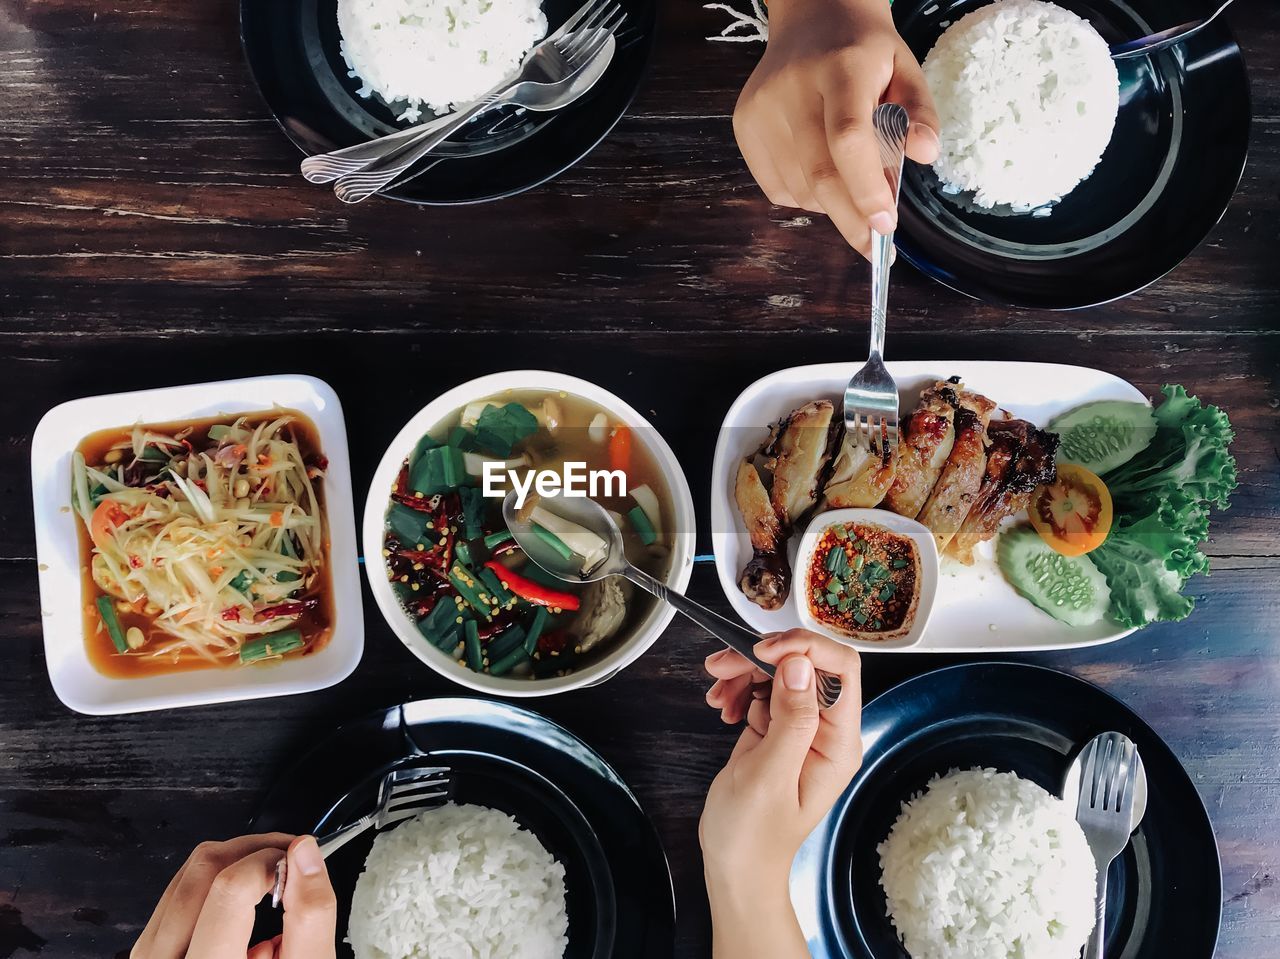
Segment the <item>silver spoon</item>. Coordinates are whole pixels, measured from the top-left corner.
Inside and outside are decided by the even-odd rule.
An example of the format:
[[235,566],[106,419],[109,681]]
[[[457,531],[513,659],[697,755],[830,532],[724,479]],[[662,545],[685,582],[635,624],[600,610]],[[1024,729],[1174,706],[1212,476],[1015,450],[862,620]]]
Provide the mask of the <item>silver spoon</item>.
[[[1107,873],[1110,863],[1128,844],[1129,838],[1139,825],[1145,813],[1147,802],[1147,781],[1140,753],[1132,742],[1121,733],[1107,732],[1094,737],[1076,756],[1064,779],[1062,795],[1065,801],[1076,805],[1077,817],[1085,831],[1098,865],[1097,888],[1097,915],[1094,929],[1083,952],[1084,959],[1102,959],[1105,939],[1105,921],[1107,890]],[[1126,780],[1125,790],[1132,792],[1131,811],[1126,826],[1113,830],[1105,825],[1110,816],[1098,816],[1096,807],[1102,804],[1101,793],[1093,797],[1096,802],[1090,803],[1095,773],[1104,761],[1107,750],[1131,752],[1132,762]],[[1086,766],[1091,774],[1086,778]]]
[[[516,493],[513,489],[504,500],[503,513],[507,525],[518,544],[530,559],[553,576],[570,583],[596,582],[609,576],[620,575],[667,603],[717,637],[727,646],[746,658],[770,678],[774,677],[775,667],[759,659],[754,652],[754,645],[765,637],[731,621],[674,590],[656,578],[632,565],[626,557],[622,533],[608,512],[596,502],[584,496],[542,496],[537,503],[560,517],[585,528],[601,538],[606,544],[605,554],[586,569],[565,558],[535,534],[531,523],[521,515],[516,505]],[[838,702],[842,689],[840,678],[816,669],[819,706],[826,709]]]
[[1193,36],[1214,21],[1235,0],[1225,0],[1215,12],[1205,19],[1192,21],[1132,41],[1111,45],[1110,50],[1112,59],[1118,60],[1143,56],[1162,50],[1186,40]]

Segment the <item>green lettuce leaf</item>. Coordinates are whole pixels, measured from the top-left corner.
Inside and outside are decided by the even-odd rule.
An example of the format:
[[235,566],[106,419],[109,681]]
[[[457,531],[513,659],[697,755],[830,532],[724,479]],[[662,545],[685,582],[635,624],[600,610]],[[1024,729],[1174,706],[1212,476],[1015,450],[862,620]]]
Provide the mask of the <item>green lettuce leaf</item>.
[[1089,554],[1089,558],[1107,579],[1112,598],[1111,615],[1125,627],[1140,627],[1152,622],[1182,620],[1194,609],[1194,599],[1181,593],[1188,579],[1198,573],[1209,573],[1209,560],[1199,547],[1208,533],[1208,507],[1180,492],[1161,500],[1152,500],[1152,511],[1138,515],[1128,514],[1114,527],[1103,545]]
[[1227,449],[1234,436],[1227,414],[1217,407],[1204,405],[1181,386],[1166,386],[1162,390],[1166,400],[1154,411],[1158,429],[1149,446],[1128,462],[1107,474],[1104,478],[1119,512],[1151,512],[1159,500],[1177,494],[1225,509],[1229,507],[1229,497],[1237,485],[1236,462]]
[[1164,401],[1154,411],[1157,429],[1149,446],[1124,464],[1103,476],[1115,503],[1116,522],[1103,545],[1088,555],[1107,580],[1112,593],[1111,615],[1126,627],[1140,627],[1152,622],[1184,619],[1194,607],[1194,599],[1181,594],[1190,576],[1209,571],[1209,560],[1199,546],[1208,537],[1209,507],[1228,508],[1230,495],[1237,485],[1236,463],[1228,448],[1234,436],[1228,417],[1218,407],[1206,406],[1179,385],[1162,387]]

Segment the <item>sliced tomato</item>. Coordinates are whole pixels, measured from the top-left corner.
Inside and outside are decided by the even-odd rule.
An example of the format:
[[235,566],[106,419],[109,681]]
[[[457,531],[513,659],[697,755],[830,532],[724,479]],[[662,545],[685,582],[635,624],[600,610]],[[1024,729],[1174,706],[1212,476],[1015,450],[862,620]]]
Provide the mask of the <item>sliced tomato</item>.
[[104,550],[108,549],[114,537],[115,528],[128,520],[129,516],[120,504],[112,500],[104,499],[99,503],[91,517],[90,534],[92,540],[99,550]]
[[1040,486],[1034,493],[1028,508],[1031,522],[1043,540],[1058,553],[1067,556],[1079,556],[1094,550],[1104,542],[1110,531],[1113,520],[1112,498],[1104,482],[1092,472],[1075,464],[1058,464],[1055,483]]

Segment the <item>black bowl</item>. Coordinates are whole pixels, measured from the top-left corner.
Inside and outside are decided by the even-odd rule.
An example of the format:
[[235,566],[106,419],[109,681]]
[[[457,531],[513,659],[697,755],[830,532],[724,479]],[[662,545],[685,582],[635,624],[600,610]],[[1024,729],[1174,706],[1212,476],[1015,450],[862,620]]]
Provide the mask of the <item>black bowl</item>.
[[[451,771],[450,799],[502,810],[533,834],[565,868],[569,942],[565,959],[668,959],[674,944],[674,907],[670,873],[657,835],[627,787],[597,754],[570,733],[527,710],[480,699],[426,700],[379,712],[342,727],[303,756],[273,787],[252,825],[258,831],[308,832],[323,835],[372,809],[379,781],[389,769],[418,765],[447,765]],[[335,851],[326,862],[338,897],[340,933],[348,927],[348,904],[374,837],[372,830]],[[275,930],[269,916],[260,934],[269,937]],[[340,954],[349,956],[349,947],[340,944]]]
[[978,663],[941,669],[905,682],[873,700],[864,710],[865,763],[851,786],[803,848],[792,874],[792,894],[815,959],[909,959],[887,915],[876,846],[887,836],[904,800],[923,789],[932,777],[957,769],[992,767],[1032,780],[1057,795],[1074,755],[1098,733],[1115,729],[1136,742],[1145,766],[1150,799],[1145,816],[1127,848],[1110,866],[1104,955],[1128,959],[1212,959],[1221,917],[1221,869],[1212,826],[1195,786],[1172,752],[1138,716],[1100,689],[1061,672],[1018,664]]
[[[511,196],[540,185],[572,166],[598,144],[625,113],[644,75],[656,30],[656,0],[618,0],[628,17],[616,35],[617,48],[609,67],[591,90],[571,106],[551,114],[506,107],[479,116],[437,150],[440,157],[421,163],[412,176],[381,194],[410,202],[439,205],[481,202]],[[241,36],[246,58],[264,100],[284,132],[306,154],[313,155],[373,139],[402,129],[396,105],[358,96],[359,81],[352,78],[340,54],[335,0],[241,0]],[[583,0],[542,0],[550,30],[554,30],[582,5]]]
[[[1103,303],[1136,292],[1166,274],[1192,252],[1222,216],[1241,177],[1247,153],[1251,114],[1248,82],[1240,50],[1221,18],[1188,42],[1150,57],[1119,61],[1120,108],[1112,140],[1092,175],[1050,209],[1021,213],[1011,208],[978,209],[963,195],[947,194],[931,168],[908,162],[904,172],[897,245],[906,259],[926,274],[967,295],[997,303],[1031,308],[1070,309]],[[1186,0],[1061,0],[1060,5],[1088,19],[1109,44],[1205,16],[1204,4]],[[893,11],[899,31],[921,62],[950,22],[986,4],[986,0],[898,0]]]

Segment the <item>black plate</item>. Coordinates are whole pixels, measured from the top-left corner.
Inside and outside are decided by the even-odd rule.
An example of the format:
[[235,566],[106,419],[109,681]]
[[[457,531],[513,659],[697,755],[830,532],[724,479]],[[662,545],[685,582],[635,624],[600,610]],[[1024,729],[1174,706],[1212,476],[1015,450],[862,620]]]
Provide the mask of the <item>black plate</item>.
[[863,719],[865,757],[862,769],[830,815],[805,842],[792,873],[792,897],[815,959],[908,959],[886,914],[876,847],[887,835],[904,799],[923,789],[932,776],[979,766],[1014,772],[1058,794],[1070,762],[1087,741],[1100,732],[1118,730],[1136,742],[1146,769],[1150,801],[1143,820],[1128,847],[1110,866],[1105,952],[1109,959],[1211,959],[1216,945],[1221,914],[1221,868],[1211,823],[1192,781],[1168,747],[1127,707],[1095,686],[1063,673],[1024,664],[964,664],[927,673],[887,691],[865,707]]
[[[254,831],[327,832],[371,809],[379,780],[386,771],[398,766],[443,764],[452,768],[452,799],[503,810],[534,834],[565,868],[569,937],[566,959],[669,959],[674,945],[674,893],[666,858],[654,829],[627,786],[600,756],[566,730],[527,710],[482,699],[449,698],[419,701],[376,713],[344,726],[305,755],[273,786],[253,824]],[[351,893],[373,840],[372,831],[336,851],[327,861],[340,905],[339,938],[343,939]],[[340,955],[350,955],[350,948],[340,941]]]
[[[897,246],[906,259],[929,276],[962,293],[995,303],[1034,308],[1069,309],[1099,304],[1131,294],[1160,278],[1190,254],[1221,218],[1240,179],[1247,154],[1251,112],[1248,82],[1239,47],[1221,18],[1190,41],[1152,57],[1120,61],[1121,105],[1112,141],[1092,175],[1043,216],[1000,207],[984,211],[943,190],[932,168],[908,162],[904,173]],[[1110,44],[1205,16],[1202,0],[1062,0],[1060,5],[1088,19]],[[897,0],[893,11],[899,31],[921,61],[949,24],[988,0]]]
[[[631,103],[644,74],[656,30],[656,0],[618,0],[627,14],[612,62],[595,87],[572,106],[554,113],[537,113],[507,107],[475,119],[438,150],[444,159],[421,163],[414,176],[382,194],[410,202],[439,205],[479,202],[510,196],[546,182],[580,160],[612,129]],[[248,63],[265,102],[288,137],[307,155],[326,152],[385,135],[403,127],[395,111],[377,97],[361,98],[340,54],[335,0],[241,0],[241,37]],[[550,30],[554,30],[582,5],[583,0],[542,0]]]

